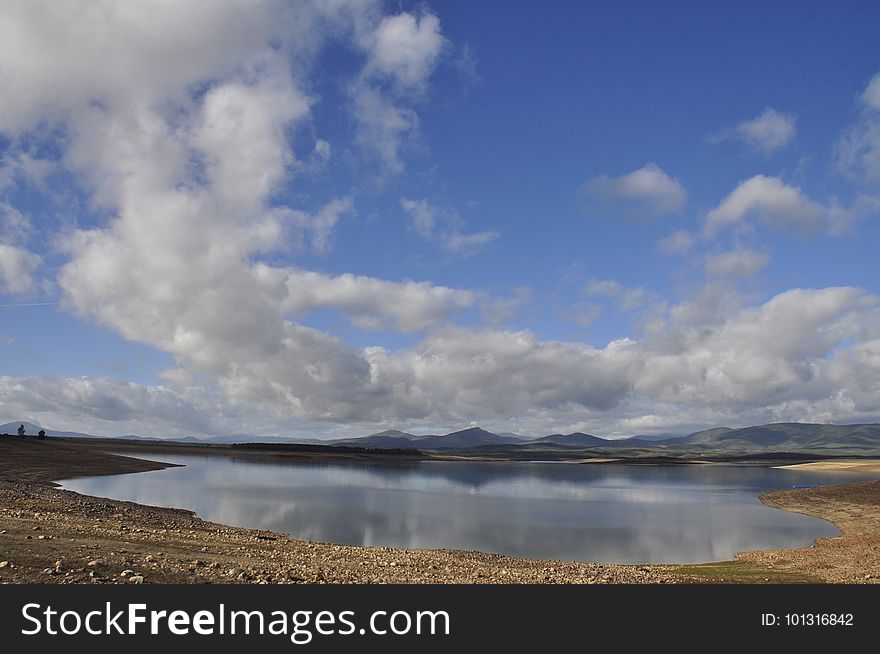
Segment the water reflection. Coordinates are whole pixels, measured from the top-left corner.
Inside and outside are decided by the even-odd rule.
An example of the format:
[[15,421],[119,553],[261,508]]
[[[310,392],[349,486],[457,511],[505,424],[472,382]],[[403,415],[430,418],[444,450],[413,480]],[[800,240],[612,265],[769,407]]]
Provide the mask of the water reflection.
[[360,545],[468,549],[539,558],[610,562],[692,562],[728,559],[739,550],[803,546],[819,537],[837,534],[832,524],[809,517],[763,507],[754,496],[758,493],[803,484],[839,483],[861,479],[856,475],[779,470],[756,466],[710,465],[671,466],[450,462],[428,462],[402,466],[283,464],[245,462],[218,457],[173,457],[163,459],[186,466],[153,472],[68,480],[63,486],[79,492],[154,505],[189,508],[205,519],[241,526],[284,531],[303,539]]

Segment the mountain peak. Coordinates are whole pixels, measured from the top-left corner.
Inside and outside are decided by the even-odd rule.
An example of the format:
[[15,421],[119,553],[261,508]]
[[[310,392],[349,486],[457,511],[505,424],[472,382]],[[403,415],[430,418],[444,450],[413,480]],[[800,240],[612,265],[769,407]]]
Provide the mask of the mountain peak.
[[483,436],[485,435],[492,436],[496,435],[478,426],[475,426],[447,434],[446,437],[455,436]]
[[0,425],[0,433],[16,434],[20,425],[24,425],[27,435],[36,435],[44,427],[27,421],[12,421],[7,423]]

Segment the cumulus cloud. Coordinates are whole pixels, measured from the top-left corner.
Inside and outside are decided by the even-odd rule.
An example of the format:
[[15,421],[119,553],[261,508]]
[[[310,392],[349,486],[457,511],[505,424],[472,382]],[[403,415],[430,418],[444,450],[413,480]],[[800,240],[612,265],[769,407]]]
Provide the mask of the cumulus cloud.
[[[714,326],[701,325],[673,328],[676,340],[667,338],[646,344],[646,372],[635,381],[635,391],[660,401],[719,407],[747,406],[753,408],[775,406],[794,399],[816,401],[842,392],[862,396],[856,379],[840,388],[837,369],[843,364],[846,340],[862,343],[875,339],[878,328],[877,298],[854,288],[830,288],[818,290],[798,289],[779,294],[761,306],[744,308]],[[880,400],[872,400],[874,410]]]
[[670,176],[655,164],[651,163],[630,173],[615,178],[604,174],[589,179],[580,189],[580,193],[587,200],[590,210],[610,212],[632,218],[646,219],[681,213],[686,203],[687,193],[680,182]]
[[792,229],[801,233],[810,233],[821,229],[828,216],[827,208],[805,196],[799,188],[785,184],[780,178],[757,175],[739,184],[716,208],[709,211],[706,217],[705,227],[707,234],[713,234],[725,227],[741,223],[747,219],[752,219],[782,229]]
[[[449,325],[456,314],[492,305],[480,293],[435,284],[302,270],[273,256],[302,241],[317,252],[328,251],[341,219],[355,207],[347,196],[311,200],[316,212],[279,204],[276,195],[303,167],[290,135],[310,124],[316,102],[308,83],[322,45],[345,34],[365,60],[352,91],[358,137],[378,149],[386,167],[403,167],[401,144],[418,123],[413,108],[443,49],[438,24],[427,15],[388,23],[373,4],[354,2],[328,11],[326,3],[260,3],[244,8],[214,1],[166,4],[109,1],[74,7],[63,3],[9,2],[0,29],[0,84],[5,91],[0,131],[13,140],[46,125],[64,132],[57,163],[78,182],[97,215],[65,233],[58,282],[64,308],[136,342],[149,344],[175,359],[154,387],[103,379],[0,377],[0,405],[12,416],[102,433],[211,434],[248,430],[259,433],[302,424],[441,424],[518,419],[543,427],[578,423],[617,428],[644,415],[656,425],[722,416],[732,407],[741,414],[797,418],[806,415],[858,416],[880,411],[878,298],[853,288],[790,291],[756,305],[714,298],[668,307],[641,339],[617,339],[603,346],[541,339],[533,332]],[[831,211],[775,178],[756,177],[744,183],[707,216],[714,229],[752,219],[785,226],[824,220]],[[619,178],[603,176],[588,182],[584,192],[642,217],[679,213],[687,200],[680,183],[652,164]],[[406,200],[414,231],[451,251],[469,252],[495,237],[491,232],[468,233],[454,213],[439,211],[423,200]],[[337,310],[362,329],[389,329],[414,334],[402,348],[356,347],[302,323],[312,311]],[[4,241],[2,279],[9,288],[24,289],[36,270],[21,241]],[[598,279],[587,290],[633,310],[656,304],[647,292]],[[500,316],[528,297],[524,293],[497,308]]]
[[[390,391],[373,383],[373,371],[363,354],[330,336],[290,321],[321,306],[342,311],[358,325],[390,325],[405,332],[424,328],[472,302],[471,294],[420,283],[398,283],[351,276],[328,277],[265,264],[260,255],[286,247],[290,230],[304,229],[314,250],[327,251],[340,216],[352,210],[351,199],[334,199],[313,215],[271,203],[276,186],[295,175],[299,164],[288,134],[310,118],[312,101],[302,84],[320,42],[359,21],[361,33],[372,33],[382,25],[368,4],[353,3],[347,12],[327,13],[323,4],[264,3],[248,10],[217,3],[191,3],[184,8],[166,5],[106,2],[84,11],[49,3],[14,4],[2,26],[12,40],[4,40],[4,60],[16,63],[0,69],[4,88],[20,89],[0,123],[3,132],[15,136],[46,122],[64,127],[62,161],[111,217],[106,224],[72,230],[62,244],[67,259],[58,276],[64,307],[134,340],[172,354],[181,370],[209,376],[228,397],[287,407],[292,416],[328,420],[364,415]],[[420,69],[402,55],[379,49],[375,56],[385,71],[409,84]],[[8,250],[3,282],[21,291],[27,282],[22,252]],[[165,378],[178,384],[186,379],[180,372],[166,372]],[[430,20],[419,29],[436,31]]]
[[757,175],[742,182],[715,207],[706,214],[703,234],[710,237],[727,227],[749,225],[759,223],[781,230],[792,231],[800,235],[806,235],[824,232],[833,235],[846,234],[858,220],[880,213],[880,199],[872,195],[858,194],[849,206],[841,205],[834,197],[822,204],[806,196],[800,188],[787,184],[777,177]]
[[441,32],[440,21],[435,15],[429,14],[418,16],[405,12],[400,14],[383,18],[376,28],[365,71],[366,76],[389,77],[404,90],[421,92],[434,68],[446,41]]
[[418,135],[419,119],[411,104],[424,96],[428,81],[437,64],[446,41],[441,32],[439,19],[433,14],[425,13],[419,16],[405,12],[382,18],[374,30],[360,40],[369,55],[359,78],[352,86],[351,95],[353,100],[357,142],[364,151],[378,158],[386,170],[399,174],[404,167],[401,151],[413,142]]
[[859,117],[840,137],[835,145],[835,163],[839,171],[872,187],[876,188],[880,181],[880,72],[872,78],[859,98]]
[[781,113],[768,106],[758,117],[742,122],[731,128],[727,128],[709,137],[710,142],[718,143],[727,140],[736,140],[742,142],[755,151],[767,156],[789,145],[796,135],[796,119],[794,115]]
[[761,271],[770,261],[770,255],[766,253],[748,249],[736,249],[729,251],[707,255],[705,262],[705,271],[709,276],[734,278],[739,277],[751,277]]
[[[184,424],[208,434],[231,430],[236,412],[254,420],[255,406],[277,420],[307,412],[311,419],[371,423],[445,424],[453,426],[472,420],[506,423],[514,415],[518,424],[538,430],[571,427],[610,433],[637,428],[665,430],[736,421],[801,420],[820,415],[833,420],[862,419],[880,412],[880,298],[855,288],[798,289],[779,294],[762,304],[741,306],[710,317],[697,317],[691,309],[669,312],[662,325],[640,340],[620,339],[600,348],[578,343],[541,340],[531,332],[443,326],[412,346],[395,351],[377,347],[346,351],[315,331],[290,336],[293,345],[301,348],[295,359],[282,356],[253,360],[251,374],[227,374],[221,394],[190,388],[176,390],[94,380],[0,380],[0,403],[21,415],[64,413],[120,422],[139,420],[179,433]],[[296,392],[304,383],[313,389],[310,396]]]
[[469,233],[463,232],[464,222],[456,212],[443,210],[431,204],[425,199],[416,200],[404,198],[400,204],[409,216],[411,227],[416,233],[426,240],[438,243],[442,248],[452,253],[463,255],[474,254],[490,242],[498,238],[499,234],[494,231],[486,231]]
[[[402,332],[416,332],[437,324],[447,322],[454,313],[472,307],[478,295],[474,292],[433,285],[425,282],[389,282],[368,277],[345,274],[333,277],[314,272],[290,272],[285,279],[287,292],[283,310],[294,316],[301,316],[317,308],[329,308],[338,310],[349,316],[356,325],[368,328],[392,328]],[[265,274],[272,275],[267,268]]]
[[218,424],[211,416],[223,416],[226,412],[224,408],[199,391],[191,391],[188,396],[161,386],[144,386],[129,382],[100,378],[94,379],[82,378],[38,377],[14,378],[0,375],[0,401],[7,416],[22,419],[28,418],[64,429],[71,425],[93,430],[98,434],[122,435],[124,429],[133,428],[142,433],[184,435],[193,431],[199,434],[217,433]]

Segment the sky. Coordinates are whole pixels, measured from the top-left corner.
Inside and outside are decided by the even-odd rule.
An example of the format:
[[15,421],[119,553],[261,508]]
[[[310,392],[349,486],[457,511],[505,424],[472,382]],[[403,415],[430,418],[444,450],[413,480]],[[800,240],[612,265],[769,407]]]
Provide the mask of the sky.
[[27,420],[54,429],[167,437],[243,434],[325,438],[356,436],[391,428],[430,434],[473,426],[528,435],[581,431],[613,437],[787,421],[848,423],[880,421],[880,278],[875,261],[880,232],[880,5],[872,2],[615,3],[302,1],[92,1],[85,3],[5,0],[0,12],[0,421]]

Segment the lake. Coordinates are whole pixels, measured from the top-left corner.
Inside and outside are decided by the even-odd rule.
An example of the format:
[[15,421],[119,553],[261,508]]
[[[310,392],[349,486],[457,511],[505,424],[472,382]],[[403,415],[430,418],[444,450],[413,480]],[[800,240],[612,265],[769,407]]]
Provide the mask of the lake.
[[758,493],[801,485],[844,483],[874,477],[869,475],[772,469],[761,465],[621,465],[502,462],[422,462],[398,465],[301,464],[243,461],[220,457],[164,456],[157,459],[186,466],[134,474],[81,478],[62,482],[63,487],[82,493],[152,505],[192,509],[202,518],[232,525],[285,532],[302,539],[354,545],[477,550],[534,558],[626,563],[703,562],[731,559],[737,551],[805,546],[816,538],[838,535],[834,525],[816,518],[765,507],[755,498]]

